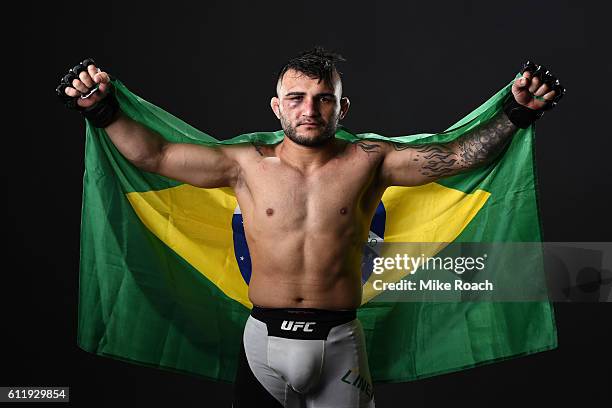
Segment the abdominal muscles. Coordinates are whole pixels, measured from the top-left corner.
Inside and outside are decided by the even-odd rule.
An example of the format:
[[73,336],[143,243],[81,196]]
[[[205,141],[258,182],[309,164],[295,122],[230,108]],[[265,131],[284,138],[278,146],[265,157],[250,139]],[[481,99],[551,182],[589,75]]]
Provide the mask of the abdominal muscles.
[[360,264],[368,229],[353,220],[341,220],[306,227],[306,223],[295,223],[295,227],[275,228],[255,231],[256,240],[250,239],[249,229],[246,222],[245,226],[252,264],[252,272],[249,288],[249,296],[254,305],[265,307],[300,307],[334,309],[352,309],[358,307],[361,301],[361,273]]

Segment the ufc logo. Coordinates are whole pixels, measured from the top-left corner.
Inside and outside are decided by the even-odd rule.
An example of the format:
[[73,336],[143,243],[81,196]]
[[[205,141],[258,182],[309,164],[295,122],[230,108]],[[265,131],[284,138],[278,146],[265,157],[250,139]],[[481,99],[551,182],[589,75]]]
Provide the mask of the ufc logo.
[[288,321],[284,320],[281,325],[281,329],[283,330],[290,331],[297,331],[301,329],[302,331],[307,332],[313,332],[313,330],[308,326],[317,324],[315,323],[317,322],[308,322],[292,321]]

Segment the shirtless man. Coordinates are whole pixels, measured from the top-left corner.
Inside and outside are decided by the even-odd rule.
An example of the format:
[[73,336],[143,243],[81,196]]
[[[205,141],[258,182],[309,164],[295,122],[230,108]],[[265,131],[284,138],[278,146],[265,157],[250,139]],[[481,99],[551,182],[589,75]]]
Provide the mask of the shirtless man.
[[[526,127],[540,116],[544,109],[554,106],[564,91],[557,79],[534,64],[526,64],[524,74],[515,81],[503,111],[481,127],[451,143],[408,147],[380,141],[362,141],[351,143],[334,137],[339,121],[347,115],[351,103],[342,94],[341,77],[335,66],[343,57],[317,47],[290,60],[279,73],[276,94],[269,102],[286,135],[280,143],[268,146],[245,144],[215,147],[170,143],[154,132],[123,114],[119,109],[112,93],[109,75],[96,67],[91,59],[72,69],[74,76],[64,79],[57,91],[68,105],[81,111],[95,126],[103,128],[120,152],[136,167],[203,188],[230,187],[234,190],[243,215],[244,226],[252,262],[249,297],[254,307],[245,327],[241,365],[237,376],[235,406],[257,406],[374,407],[374,400],[362,329],[355,312],[361,303],[362,290],[360,268],[363,245],[367,240],[370,222],[386,188],[390,186],[417,186],[482,165],[494,159],[505,147],[518,127]],[[344,377],[348,368],[355,375],[349,381]],[[97,84],[99,91],[90,92]],[[91,93],[88,99],[79,97]]]

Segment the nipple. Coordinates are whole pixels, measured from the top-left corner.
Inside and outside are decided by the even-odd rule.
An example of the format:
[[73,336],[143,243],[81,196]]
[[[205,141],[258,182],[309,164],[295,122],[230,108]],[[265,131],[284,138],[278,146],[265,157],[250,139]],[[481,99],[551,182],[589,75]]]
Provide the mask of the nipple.
[[266,214],[269,216],[273,215],[273,211],[274,212],[272,208],[267,208],[266,210]]
[[347,213],[347,209],[346,207],[342,207],[340,210],[340,213],[344,215]]

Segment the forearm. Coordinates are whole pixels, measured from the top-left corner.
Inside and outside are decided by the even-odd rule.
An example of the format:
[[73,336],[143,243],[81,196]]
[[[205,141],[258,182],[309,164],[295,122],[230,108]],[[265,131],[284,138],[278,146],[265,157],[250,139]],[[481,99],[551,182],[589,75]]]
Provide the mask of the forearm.
[[483,125],[452,142],[449,147],[451,147],[457,161],[455,164],[459,171],[479,167],[492,161],[502,152],[518,129],[508,118],[509,117],[502,111]]
[[166,142],[160,135],[128,117],[121,112],[119,112],[117,119],[104,129],[114,144],[124,157],[136,166],[146,171],[154,171],[157,165],[163,147]]
[[[494,160],[504,149],[518,128],[510,121],[504,112],[500,112],[483,125],[451,142],[438,144],[429,144],[417,146],[412,146],[412,159],[416,174],[404,180],[405,184],[421,184],[437,180],[442,177],[446,177],[479,167]],[[394,144],[395,150],[401,150],[410,148],[410,146]]]
[[431,143],[420,145],[408,145],[404,143],[394,143],[386,150],[381,173],[381,178],[386,185],[410,186],[424,184],[435,181],[440,178],[450,176],[485,165],[496,159],[507,146],[519,128],[525,129],[534,123],[545,111],[554,107],[566,91],[560,83],[548,70],[531,62],[526,62],[521,71],[522,76],[514,81],[511,91],[503,102],[501,111],[484,124],[454,140],[446,143]]

